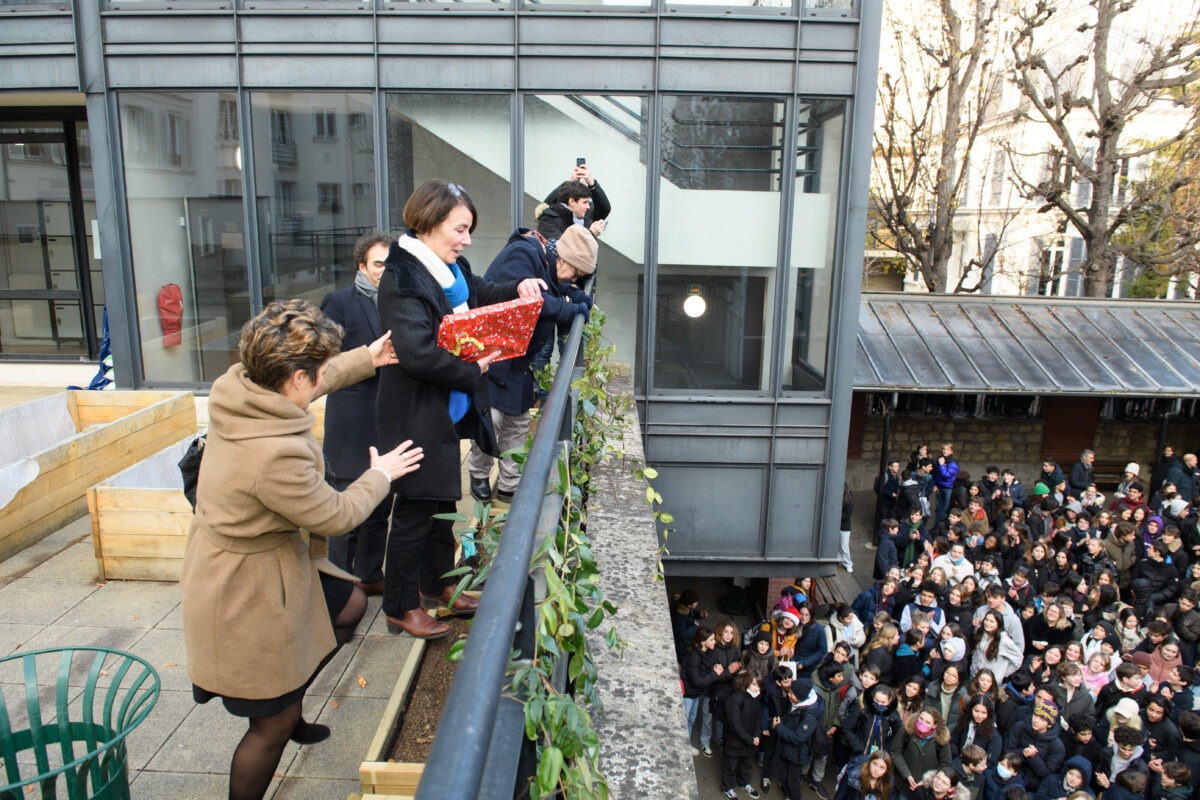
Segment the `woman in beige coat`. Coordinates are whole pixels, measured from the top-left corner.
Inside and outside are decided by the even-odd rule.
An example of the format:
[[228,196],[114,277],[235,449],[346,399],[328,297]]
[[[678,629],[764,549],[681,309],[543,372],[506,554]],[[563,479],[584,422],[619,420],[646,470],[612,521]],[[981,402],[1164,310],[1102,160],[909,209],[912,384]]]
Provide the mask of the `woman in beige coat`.
[[314,398],[372,376],[376,367],[397,362],[388,333],[372,344],[339,355],[343,330],[310,303],[295,300],[272,303],[243,327],[240,344],[241,361],[214,382],[209,401],[210,428],[197,491],[196,514],[190,530],[181,579],[184,632],[194,696],[201,704],[219,696],[230,713],[249,718],[249,728],[232,755],[229,798],[262,798],[289,738],[308,744],[326,738],[328,729],[301,720],[302,695],[340,643],[348,638],[365,611],[365,594],[349,582],[318,576],[298,529],[332,537],[358,526],[388,493],[390,482],[416,469],[422,453],[408,442],[381,456],[371,447],[371,467],[342,493],[325,483],[322,451],[311,430],[315,418],[307,409]]

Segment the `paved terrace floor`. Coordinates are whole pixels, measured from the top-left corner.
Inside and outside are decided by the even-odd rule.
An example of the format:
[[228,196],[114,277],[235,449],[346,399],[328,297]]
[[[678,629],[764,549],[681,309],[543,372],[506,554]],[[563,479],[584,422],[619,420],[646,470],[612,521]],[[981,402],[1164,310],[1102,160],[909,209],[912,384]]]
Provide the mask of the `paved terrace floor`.
[[[131,652],[144,658],[159,672],[163,690],[152,713],[129,737],[129,763],[133,798],[183,798],[190,800],[227,797],[228,762],[246,724],[226,713],[219,700],[196,706],[187,676],[178,584],[162,582],[128,581],[99,581],[89,519],[85,516],[0,564],[0,654],[71,645],[96,645]],[[358,768],[383,713],[401,667],[415,639],[387,634],[379,597],[372,597],[359,631],[315,681],[305,700],[305,717],[331,726],[332,738],[315,746],[288,744],[267,797],[277,800],[340,800],[359,790]],[[7,696],[18,687],[4,685]]]

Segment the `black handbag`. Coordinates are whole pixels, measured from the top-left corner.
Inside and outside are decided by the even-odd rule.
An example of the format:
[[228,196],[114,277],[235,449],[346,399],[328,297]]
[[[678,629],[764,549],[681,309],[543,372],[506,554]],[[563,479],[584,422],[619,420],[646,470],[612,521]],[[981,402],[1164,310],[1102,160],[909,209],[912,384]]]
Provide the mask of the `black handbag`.
[[201,464],[206,442],[206,434],[202,434],[192,441],[178,465],[183,481],[183,490],[186,498],[194,510],[196,505],[196,495]]

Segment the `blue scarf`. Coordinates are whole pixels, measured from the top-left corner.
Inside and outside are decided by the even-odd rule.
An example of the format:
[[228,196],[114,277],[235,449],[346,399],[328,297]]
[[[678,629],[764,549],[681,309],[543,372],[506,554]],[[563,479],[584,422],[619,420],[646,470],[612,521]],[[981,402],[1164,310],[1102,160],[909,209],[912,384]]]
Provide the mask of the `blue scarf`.
[[[456,262],[448,265],[455,278],[455,282],[443,290],[452,308],[457,307],[467,302],[469,297],[469,289],[464,277]],[[457,423],[465,416],[471,401],[469,396],[462,391],[450,390],[448,410],[453,423]]]

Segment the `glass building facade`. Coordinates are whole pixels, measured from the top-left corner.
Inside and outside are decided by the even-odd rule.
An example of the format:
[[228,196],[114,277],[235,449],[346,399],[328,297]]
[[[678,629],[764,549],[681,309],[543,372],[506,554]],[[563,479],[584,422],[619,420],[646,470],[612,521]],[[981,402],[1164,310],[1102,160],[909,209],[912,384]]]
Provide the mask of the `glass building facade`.
[[[0,361],[95,359],[107,307],[118,381],[123,386],[204,388],[235,361],[240,326],[272,299],[299,297],[315,301],[352,280],[351,246],[359,234],[378,228],[403,232],[403,203],[416,184],[436,176],[467,186],[481,215],[467,258],[482,272],[517,226],[535,227],[536,208],[584,157],[613,205],[601,239],[598,295],[619,360],[631,365],[648,460],[660,467],[659,485],[678,524],[668,561],[684,572],[749,560],[755,569],[830,557],[836,529],[853,358],[863,214],[869,148],[879,10],[876,0],[561,2],[412,3],[405,0],[294,2],[287,0],[78,0],[67,4],[2,1],[8,40],[25,42],[21,58],[0,52],[0,281]],[[165,335],[160,303],[175,290],[183,297],[182,336]]]

